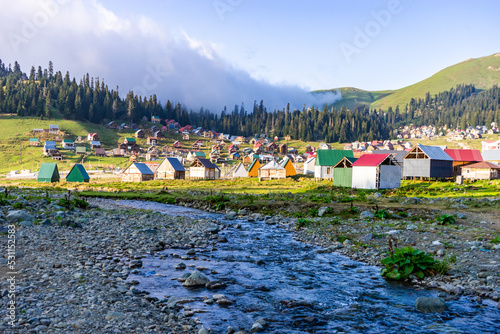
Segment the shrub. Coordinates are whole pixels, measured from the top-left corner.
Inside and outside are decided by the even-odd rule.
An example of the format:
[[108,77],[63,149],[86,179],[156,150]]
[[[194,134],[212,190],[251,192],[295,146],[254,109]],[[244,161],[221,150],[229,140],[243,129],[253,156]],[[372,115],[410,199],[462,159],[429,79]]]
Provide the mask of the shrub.
[[391,214],[384,209],[379,209],[374,212],[374,217],[379,219],[383,219],[390,218]]
[[432,274],[437,261],[431,256],[423,251],[409,247],[403,247],[399,249],[396,248],[388,257],[384,258],[381,262],[385,267],[381,272],[384,277],[395,280],[405,280],[412,274],[422,279],[427,275]]
[[451,264],[452,264],[456,263],[457,259],[455,254],[451,254],[453,255],[446,256],[442,261],[436,261],[436,265],[435,263],[434,268],[435,269],[437,273],[442,275],[447,273],[447,271],[451,268]]
[[24,204],[20,202],[15,202],[17,203],[14,203],[12,207],[15,209],[24,209]]
[[301,228],[306,227],[310,224],[310,221],[307,219],[301,219],[303,218],[299,219],[298,220],[296,227],[297,229]]
[[495,237],[492,241],[491,239],[490,243],[499,244],[500,244],[500,236]]
[[453,224],[455,223],[455,219],[452,215],[444,214],[440,216],[439,216],[437,220],[438,224],[443,225]]
[[89,205],[89,204],[86,200],[77,198],[76,198],[72,200],[72,204],[76,207],[83,209],[86,209]]

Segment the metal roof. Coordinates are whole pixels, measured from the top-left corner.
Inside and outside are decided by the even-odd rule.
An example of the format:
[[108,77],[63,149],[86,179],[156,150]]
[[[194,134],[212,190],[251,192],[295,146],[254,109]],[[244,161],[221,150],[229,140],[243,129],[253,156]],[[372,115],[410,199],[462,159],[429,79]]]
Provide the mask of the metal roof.
[[478,162],[483,161],[483,159],[479,150],[469,149],[447,149],[443,150],[455,161],[468,162]]
[[208,159],[198,158],[198,160],[202,163],[205,168],[216,168],[218,167],[214,164]]
[[352,164],[353,167],[366,166],[378,166],[391,155],[389,154],[364,154],[359,158],[355,161]]
[[131,163],[138,169],[141,174],[150,175],[154,175],[154,174],[146,164],[142,163]]
[[460,167],[463,169],[473,168],[486,169],[500,169],[500,166],[494,163],[489,162],[485,161],[481,161],[483,162],[474,163],[474,164],[467,165]]
[[[434,146],[430,146],[418,144],[416,147],[420,148],[429,158],[430,159],[448,161],[453,161],[453,159],[440,147]],[[411,152],[414,150],[412,149],[413,150],[409,152]]]
[[481,153],[483,160],[487,161],[488,160],[500,160],[500,150],[485,150]]
[[260,168],[259,169],[259,170],[263,169],[264,170],[271,169],[284,170],[285,168],[278,164],[276,161],[272,160]]
[[353,151],[351,150],[318,150],[316,153],[316,160],[315,165],[318,166],[333,166],[338,162],[344,157],[346,156],[353,157]]
[[166,158],[171,165],[175,171],[185,171],[184,167],[182,165],[178,159],[176,158]]

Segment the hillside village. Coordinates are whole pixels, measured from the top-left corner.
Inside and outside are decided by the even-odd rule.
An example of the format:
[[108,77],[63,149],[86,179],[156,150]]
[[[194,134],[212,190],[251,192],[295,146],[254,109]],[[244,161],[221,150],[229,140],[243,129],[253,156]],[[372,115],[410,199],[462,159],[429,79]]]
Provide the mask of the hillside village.
[[[334,185],[370,189],[398,188],[402,179],[456,178],[460,180],[495,179],[500,177],[500,139],[495,141],[482,141],[482,150],[466,149],[448,149],[442,146],[415,145],[406,140],[424,137],[428,139],[443,136],[443,132],[438,133],[434,127],[406,127],[398,130],[397,140],[355,142],[344,145],[343,149],[335,149],[328,143],[318,143],[317,147],[309,144],[299,150],[288,145],[292,138],[269,138],[263,134],[248,139],[242,136],[219,133],[190,125],[182,126],[173,119],[162,120],[155,115],[149,120],[144,118],[141,124],[116,123],[112,121],[106,124],[107,129],[120,133],[120,141],[114,147],[101,143],[100,133],[89,133],[70,139],[57,124],[50,125],[48,129],[35,129],[30,133],[29,146],[39,148],[44,157],[53,159],[56,163],[42,163],[39,173],[29,171],[11,172],[9,178],[36,178],[42,182],[55,182],[61,179],[57,162],[64,161],[65,156],[78,156],[79,162],[70,164],[71,169],[66,175],[67,181],[86,182],[90,180],[89,174],[103,173],[103,170],[86,170],[84,166],[88,157],[110,158],[126,162],[123,168],[115,168],[110,171],[114,177],[121,177],[122,182],[137,182],[167,179],[211,179],[247,177],[257,177],[261,180],[276,179],[302,175],[320,179],[331,179]],[[480,140],[482,132],[499,133],[495,123],[489,131],[486,127],[469,128],[464,131],[465,135],[461,137],[462,131],[448,131],[445,136],[453,141],[471,137]]]

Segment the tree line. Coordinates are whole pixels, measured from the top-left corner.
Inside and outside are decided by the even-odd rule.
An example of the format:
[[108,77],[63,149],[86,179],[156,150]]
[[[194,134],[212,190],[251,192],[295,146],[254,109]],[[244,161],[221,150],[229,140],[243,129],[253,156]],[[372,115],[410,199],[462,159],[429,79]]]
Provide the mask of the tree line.
[[179,102],[172,104],[169,99],[163,106],[155,94],[148,97],[138,96],[129,90],[124,99],[120,97],[118,87],[111,89],[99,78],[91,78],[88,73],[77,82],[75,78],[70,78],[69,73],[54,72],[52,61],[46,69],[32,67],[29,75],[22,72],[19,63],[7,66],[0,59],[0,113],[15,113],[20,116],[34,116],[42,118],[51,118],[56,109],[64,118],[103,124],[110,120],[137,123],[144,117],[158,116],[162,119],[174,119],[182,125],[194,125],[224,133],[247,136],[262,135],[282,137],[288,135],[293,139],[306,141],[321,140],[329,142],[370,141],[376,139],[387,139],[393,137],[393,129],[406,125],[434,125],[438,127],[459,128],[463,129],[470,125],[488,125],[493,121],[498,122],[500,118],[500,89],[496,86],[482,91],[478,90],[472,85],[459,85],[447,91],[432,95],[428,92],[424,98],[411,99],[402,111],[398,106],[384,110],[371,109],[365,105],[356,106],[351,110],[345,107],[335,108],[326,104],[321,109],[315,106],[291,109],[289,103],[281,110],[268,111],[263,101],[255,101],[251,110],[247,111],[243,104],[234,106],[233,110],[228,111],[226,107],[218,114],[202,108],[198,111],[189,111]]

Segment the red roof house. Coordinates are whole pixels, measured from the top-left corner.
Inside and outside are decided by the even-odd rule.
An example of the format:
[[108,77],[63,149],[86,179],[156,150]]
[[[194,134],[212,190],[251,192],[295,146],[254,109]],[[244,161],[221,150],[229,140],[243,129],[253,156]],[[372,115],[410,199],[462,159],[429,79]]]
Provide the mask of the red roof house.
[[484,161],[483,160],[480,150],[468,149],[446,149],[444,150],[453,160],[453,176],[461,175],[462,170],[461,167],[478,162]]
[[352,188],[371,189],[391,189],[400,187],[401,179],[401,166],[397,165],[391,154],[364,154],[352,164]]

